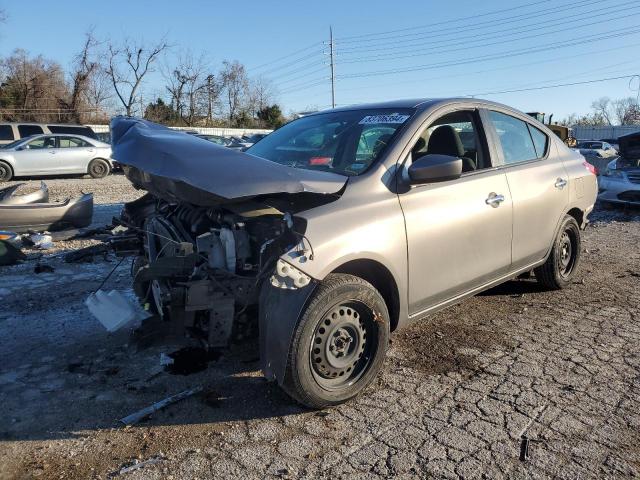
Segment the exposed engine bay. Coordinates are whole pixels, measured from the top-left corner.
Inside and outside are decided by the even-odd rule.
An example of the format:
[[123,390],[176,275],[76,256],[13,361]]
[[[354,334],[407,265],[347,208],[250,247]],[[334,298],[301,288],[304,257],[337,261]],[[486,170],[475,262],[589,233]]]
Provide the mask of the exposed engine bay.
[[208,348],[226,346],[232,335],[236,319],[257,306],[260,290],[264,282],[281,289],[295,289],[309,285],[310,278],[280,259],[282,254],[293,249],[300,255],[309,255],[309,244],[305,248],[304,221],[280,210],[250,201],[211,207],[194,206],[185,202],[172,203],[148,194],[124,206],[121,221],[132,233],[115,241],[114,246],[120,253],[138,253],[132,269],[134,291],[147,310],[171,325],[173,333],[182,333]]

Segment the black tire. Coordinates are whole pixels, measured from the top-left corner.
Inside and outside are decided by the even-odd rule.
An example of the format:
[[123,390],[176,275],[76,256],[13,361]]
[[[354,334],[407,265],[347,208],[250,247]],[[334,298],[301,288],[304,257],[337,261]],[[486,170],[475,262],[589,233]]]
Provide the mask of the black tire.
[[382,296],[371,284],[356,276],[344,274],[330,274],[318,287],[302,315],[293,335],[283,388],[295,400],[309,408],[322,408],[342,403],[356,396],[372,382],[381,369],[389,342],[390,326],[389,314]]
[[10,181],[13,177],[13,171],[10,165],[4,161],[0,161],[0,182],[6,182]]
[[90,162],[88,169],[88,174],[93,178],[97,179],[106,177],[110,172],[110,166],[108,162],[102,159],[95,159]]
[[564,288],[569,285],[579,263],[581,250],[581,235],[579,226],[575,219],[570,215],[566,215],[555,239],[553,245],[550,255],[544,264],[534,270],[536,278],[541,284],[550,289],[556,290]]

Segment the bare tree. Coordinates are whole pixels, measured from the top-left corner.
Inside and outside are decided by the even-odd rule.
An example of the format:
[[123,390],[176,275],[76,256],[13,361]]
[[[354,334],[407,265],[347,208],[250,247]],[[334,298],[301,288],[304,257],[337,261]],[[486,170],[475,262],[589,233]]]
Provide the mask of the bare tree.
[[83,105],[86,101],[87,93],[91,79],[99,69],[99,63],[93,58],[93,52],[98,43],[90,30],[85,35],[85,40],[81,51],[76,55],[71,73],[71,89],[69,99],[60,99],[60,101],[70,113],[70,120],[79,123],[82,121]]
[[244,66],[237,61],[230,62],[225,60],[221,74],[221,78],[226,98],[228,110],[228,120],[231,125],[240,111],[248,88],[248,79]]
[[592,109],[594,110],[595,118],[599,120],[602,119],[604,120],[605,124],[611,125],[613,124],[612,120],[611,105],[611,101],[609,97],[602,97],[592,102]]
[[3,77],[0,89],[0,104],[2,108],[0,112],[6,118],[16,120],[48,121],[65,119],[68,112],[64,105],[61,105],[59,100],[68,97],[69,92],[62,68],[58,63],[46,59],[41,56],[30,58],[27,52],[23,50],[15,50],[12,55],[2,61],[2,69]]
[[632,97],[628,97],[613,101],[612,104],[618,124],[623,125],[627,125],[640,124],[640,110],[636,99]]
[[110,78],[104,70],[98,69],[92,76],[89,81],[86,89],[84,93],[85,97],[85,101],[89,107],[89,109],[95,111],[97,115],[107,115],[107,111],[110,110],[113,105],[110,101],[113,97],[113,92],[111,86]]
[[153,46],[147,46],[141,43],[133,44],[127,42],[125,46],[118,47],[112,44],[108,46],[106,71],[111,81],[114,90],[128,117],[132,114],[137,92],[145,76],[153,71],[153,65],[160,54],[170,48],[166,40],[162,40]]
[[222,89],[222,84],[215,75],[211,74],[206,76],[204,86],[204,94],[201,101],[205,102],[206,119],[207,125],[213,125],[213,121],[214,111],[218,105]]
[[263,77],[257,77],[249,81],[247,104],[247,108],[251,112],[251,116],[255,118],[258,113],[274,103],[274,88],[272,83],[267,79]]
[[180,118],[183,122],[190,126],[194,124],[199,114],[201,104],[200,97],[205,93],[206,87],[206,77],[205,79],[206,65],[204,54],[196,59],[191,52],[186,52],[181,54],[178,58],[177,66],[173,68],[170,74],[164,73],[165,78],[169,84],[166,88],[169,92],[172,99],[172,103]]

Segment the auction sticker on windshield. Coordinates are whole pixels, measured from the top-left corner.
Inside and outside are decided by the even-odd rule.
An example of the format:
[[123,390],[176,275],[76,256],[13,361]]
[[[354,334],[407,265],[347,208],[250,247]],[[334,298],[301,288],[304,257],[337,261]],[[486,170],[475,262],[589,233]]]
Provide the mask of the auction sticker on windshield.
[[358,123],[363,125],[368,124],[402,124],[411,116],[394,113],[395,114],[383,115],[372,115],[366,116]]

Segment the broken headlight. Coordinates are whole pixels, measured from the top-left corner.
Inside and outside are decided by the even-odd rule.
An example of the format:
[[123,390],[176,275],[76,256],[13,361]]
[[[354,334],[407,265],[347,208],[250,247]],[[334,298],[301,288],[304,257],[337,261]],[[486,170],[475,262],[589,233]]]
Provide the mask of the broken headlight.
[[275,288],[290,289],[296,289],[306,287],[310,282],[312,278],[290,264],[280,259],[276,263],[275,273],[271,277],[271,283]]

